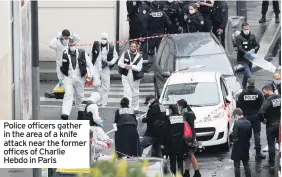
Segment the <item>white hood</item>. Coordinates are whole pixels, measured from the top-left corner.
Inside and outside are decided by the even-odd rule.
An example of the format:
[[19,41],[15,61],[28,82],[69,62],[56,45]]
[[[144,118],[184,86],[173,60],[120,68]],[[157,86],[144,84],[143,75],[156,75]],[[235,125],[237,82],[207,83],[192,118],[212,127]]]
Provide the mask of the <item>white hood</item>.
[[206,107],[191,107],[191,108],[194,113],[196,117],[195,123],[204,121],[204,117],[205,118],[211,113],[219,107],[217,106],[210,106]]
[[91,101],[95,103],[96,103],[101,100],[101,97],[99,93],[97,92],[93,92],[89,98],[87,100]]

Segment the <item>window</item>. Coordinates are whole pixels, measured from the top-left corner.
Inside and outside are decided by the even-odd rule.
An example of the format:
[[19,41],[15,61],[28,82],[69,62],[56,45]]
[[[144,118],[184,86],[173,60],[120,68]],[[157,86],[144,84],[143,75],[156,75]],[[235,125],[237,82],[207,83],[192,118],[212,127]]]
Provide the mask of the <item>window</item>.
[[160,61],[164,47],[166,43],[166,41],[167,40],[163,39],[160,44],[158,51],[157,50],[156,63],[158,63],[159,65]]
[[224,100],[228,95],[228,93],[225,85],[223,79],[222,81],[222,77],[220,80],[221,88]]
[[159,64],[161,68],[166,68],[165,65],[166,67],[168,56],[169,58],[169,46],[167,43],[166,46],[164,48],[163,52],[161,56],[160,63]]
[[167,63],[167,71],[171,72],[170,73],[174,72],[175,68],[174,70],[174,55],[171,53],[170,52],[169,57]]
[[183,99],[188,100],[189,100],[189,105],[196,107],[208,106],[212,106],[217,105],[220,103],[220,97],[218,88],[217,83],[212,82],[208,83],[202,82],[196,82],[192,83],[185,83],[168,85],[165,91],[164,98],[163,96],[164,104],[166,105],[171,104],[175,104],[177,100]]

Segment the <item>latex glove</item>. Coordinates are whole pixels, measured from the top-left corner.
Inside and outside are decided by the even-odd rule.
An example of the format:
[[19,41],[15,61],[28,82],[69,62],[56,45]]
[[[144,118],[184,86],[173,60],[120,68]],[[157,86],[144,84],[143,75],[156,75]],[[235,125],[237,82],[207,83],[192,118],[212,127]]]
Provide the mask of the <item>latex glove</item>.
[[255,53],[255,49],[251,49],[250,52],[251,53]]
[[100,127],[104,127],[104,121],[103,120],[98,124]]
[[92,81],[93,80],[93,76],[87,76],[89,77],[85,80],[89,81]]
[[59,86],[62,86],[63,84],[63,80],[61,78],[59,81]]

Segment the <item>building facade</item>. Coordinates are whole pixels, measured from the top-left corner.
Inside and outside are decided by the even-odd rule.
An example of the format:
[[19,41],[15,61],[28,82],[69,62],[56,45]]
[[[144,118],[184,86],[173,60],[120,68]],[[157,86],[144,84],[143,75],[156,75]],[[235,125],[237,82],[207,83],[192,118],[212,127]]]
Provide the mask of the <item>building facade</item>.
[[[52,38],[56,37],[63,29],[68,29],[73,32],[77,33],[81,38],[80,44],[90,44],[84,47],[86,51],[90,51],[94,40],[99,40],[101,32],[107,32],[109,35],[109,41],[116,41],[117,33],[118,31],[120,40],[128,39],[129,33],[129,27],[127,19],[126,1],[118,1],[114,0],[110,1],[109,0],[105,1],[99,0],[101,1],[38,1],[39,19],[39,23],[40,61],[55,61],[55,54],[54,50],[50,49],[48,45]],[[117,13],[120,16],[117,19]],[[119,26],[119,29],[116,28]]]
[[4,25],[1,26],[2,37],[2,41],[0,45],[0,77],[1,81],[0,88],[0,113],[0,120],[11,119],[23,119],[27,120],[32,118],[32,107],[31,72],[31,34],[30,1],[0,1],[0,23]]

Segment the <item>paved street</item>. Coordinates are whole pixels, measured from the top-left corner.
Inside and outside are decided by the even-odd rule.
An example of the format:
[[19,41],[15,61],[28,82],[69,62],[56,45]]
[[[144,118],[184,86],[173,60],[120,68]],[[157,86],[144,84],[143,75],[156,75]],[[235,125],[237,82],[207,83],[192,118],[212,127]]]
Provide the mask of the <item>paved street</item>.
[[[225,176],[234,177],[233,167],[233,163],[230,159],[230,153],[222,153],[216,148],[208,148],[205,152],[197,154],[201,171],[203,177],[227,177]],[[54,85],[54,83],[42,83],[41,88],[42,96],[41,101],[42,107],[41,105],[40,115],[41,119],[50,120],[59,120],[61,111],[61,102],[58,100],[47,101],[43,99],[43,95],[45,90],[50,90]],[[122,91],[122,86],[116,83],[111,85],[115,87],[111,89],[110,97],[114,100],[111,108],[100,108],[100,114],[106,123],[104,128],[106,132],[112,129],[113,120],[115,111],[118,106]],[[251,155],[251,167],[253,175],[257,177],[276,177],[278,174],[272,174],[265,168],[262,167],[267,164],[267,159],[257,163],[254,159],[254,144],[252,138]],[[264,70],[259,70],[252,74],[257,82],[257,87],[261,88],[272,80],[272,73]],[[144,98],[145,94],[154,93],[152,85],[148,85],[143,84],[140,88],[141,88],[141,99],[140,106],[145,109],[142,98]],[[265,127],[263,125],[262,129],[261,138],[262,146],[265,147],[266,145]],[[145,127],[141,122],[138,127],[140,135],[142,135],[145,129]],[[77,112],[73,109],[70,119],[77,119]],[[277,56],[272,61],[273,64],[277,66]],[[110,133],[110,137],[113,138],[114,133]],[[239,73],[239,78],[242,78],[242,73]],[[88,94],[91,88],[86,88]],[[115,98],[114,95],[118,95]],[[68,175],[62,175],[65,176],[70,176]]]
[[[216,147],[206,149],[206,151],[197,154],[197,156],[202,175],[202,177],[234,177],[233,162],[230,158],[230,152],[226,153],[223,153]],[[114,120],[114,112],[119,106],[119,102],[123,95],[123,88],[120,81],[112,81],[109,98],[109,102],[107,108],[99,108],[100,115],[104,120],[104,128],[105,132],[110,131]],[[43,92],[52,90],[56,83],[48,82],[46,83],[42,82],[40,92],[41,97],[40,100],[41,103],[40,118],[47,120],[59,120],[61,112],[61,100],[51,99],[46,99]],[[248,22],[250,23],[252,32],[257,36],[258,41],[260,41],[263,33],[264,33],[268,25],[272,15],[272,5],[270,2],[269,11],[267,18],[267,22],[263,24],[259,24],[258,21],[262,15],[260,14],[261,8],[261,2],[249,1],[251,2],[247,2],[248,16]],[[267,164],[267,159],[259,162],[255,161],[255,155],[253,138],[252,138],[251,146],[250,161],[252,176],[257,177],[277,177],[276,173],[271,173],[268,169],[263,167]],[[260,89],[265,85],[272,81],[272,73],[261,69],[254,71],[253,76],[257,82],[256,86]],[[154,88],[152,83],[146,84],[145,83],[140,85],[140,107],[142,111],[147,109],[145,105],[143,105],[144,99],[146,95],[154,93]],[[236,14],[236,7],[235,9],[236,2],[228,1],[229,9],[229,16],[232,16]],[[261,139],[263,149],[266,145],[267,141],[266,140],[265,126],[262,126]],[[139,133],[141,137],[147,127],[140,122],[138,126]],[[92,86],[91,88],[85,88],[85,95],[87,98],[93,90]],[[77,111],[73,110],[69,119],[75,120],[77,117]],[[278,59],[275,53],[272,62],[276,67],[278,64]],[[62,175],[54,174],[53,177],[57,177],[61,176],[66,177],[72,175]],[[238,77],[242,80],[242,73],[238,73]],[[114,134],[110,132],[109,136],[113,138]],[[242,173],[243,175],[243,168],[241,168]]]

